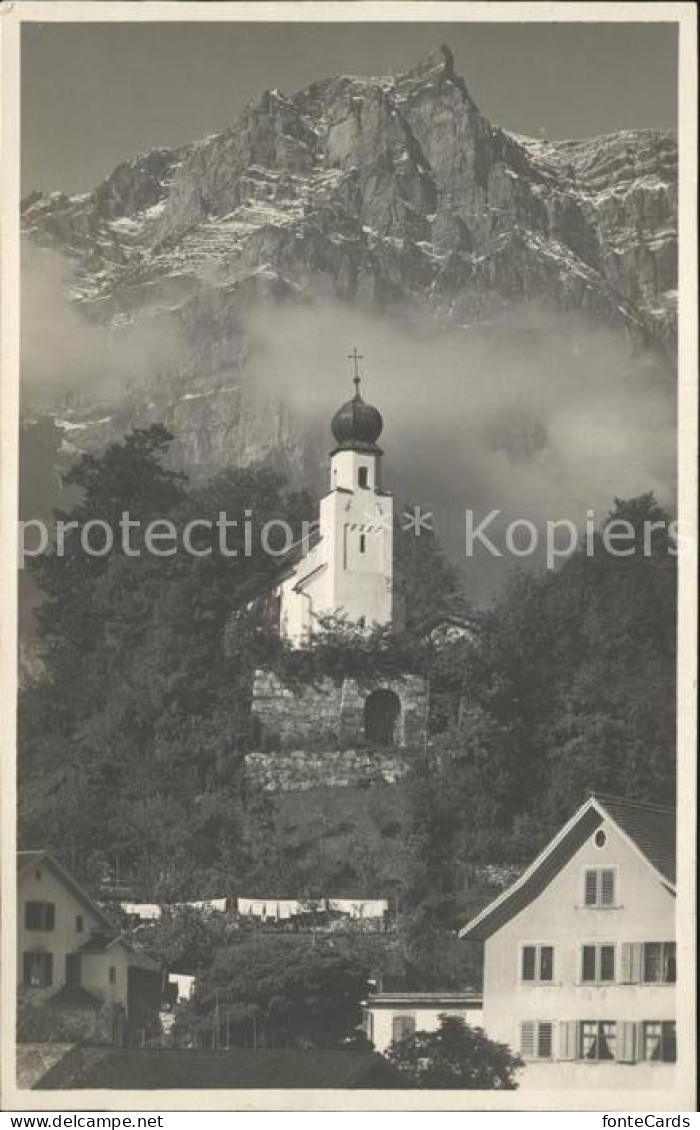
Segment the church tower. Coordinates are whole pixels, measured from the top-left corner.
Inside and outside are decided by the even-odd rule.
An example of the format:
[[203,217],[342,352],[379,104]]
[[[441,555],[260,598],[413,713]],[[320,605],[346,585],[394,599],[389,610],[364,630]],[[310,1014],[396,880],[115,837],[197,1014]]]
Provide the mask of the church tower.
[[393,539],[393,498],[381,488],[382,452],[377,445],[384,424],[377,409],[365,403],[359,391],[360,377],[355,377],[355,394],[334,416],[330,426],[337,445],[331,453],[331,490],[321,501],[320,514],[321,535],[328,547],[327,610],[340,610],[351,621],[366,626],[390,624],[392,617]]
[[377,443],[383,428],[382,416],[377,409],[366,403],[360,393],[360,378],[357,374],[358,355],[355,350],[351,357],[355,363],[355,393],[334,415],[330,426],[336,444],[330,455],[330,490],[320,502],[319,528],[320,540],[296,566],[280,587],[280,632],[298,646],[307,643],[321,617],[332,615],[340,616],[362,627],[391,624],[392,618],[393,541],[393,500],[391,494],[382,489],[381,466],[383,452]]
[[[393,535],[393,498],[382,486],[382,451],[378,444],[383,428],[382,415],[361,396],[357,364],[360,358],[353,350],[355,394],[338,409],[330,424],[335,443],[330,453],[330,490],[321,500],[317,535],[290,548],[269,602],[281,635],[296,648],[311,647],[324,617],[338,616],[361,628],[392,625]],[[424,678],[407,672],[399,678],[375,678],[369,687],[349,677],[339,682],[329,677],[300,689],[285,686],[273,671],[257,670],[254,681],[251,716],[253,750],[246,755],[246,773],[266,789],[292,789],[326,785],[345,785],[380,779],[390,783],[402,777],[408,763],[387,753],[391,749],[422,750],[425,739],[428,697]]]

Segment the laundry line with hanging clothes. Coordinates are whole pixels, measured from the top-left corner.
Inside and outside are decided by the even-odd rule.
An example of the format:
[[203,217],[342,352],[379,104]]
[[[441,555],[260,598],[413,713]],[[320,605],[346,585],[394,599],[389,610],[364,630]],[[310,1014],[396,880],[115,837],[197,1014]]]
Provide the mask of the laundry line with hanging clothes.
[[265,920],[287,920],[294,917],[317,913],[326,913],[337,914],[355,919],[383,919],[389,911],[389,899],[342,899],[326,898],[303,900],[283,900],[243,897],[239,896],[236,900],[236,909],[240,915],[258,918]]
[[233,913],[266,921],[286,921],[307,915],[323,913],[337,914],[356,920],[372,920],[383,919],[389,912],[389,899],[322,898],[316,899],[276,899],[241,896],[229,896],[168,904],[140,903],[120,903],[121,909],[130,917],[145,922],[158,920],[165,914],[190,909],[206,914],[215,913]]

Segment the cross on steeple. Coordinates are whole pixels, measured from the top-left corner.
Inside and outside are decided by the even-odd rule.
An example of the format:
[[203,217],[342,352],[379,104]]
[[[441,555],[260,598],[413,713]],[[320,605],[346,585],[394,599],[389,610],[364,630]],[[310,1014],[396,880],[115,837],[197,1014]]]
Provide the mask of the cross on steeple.
[[363,356],[358,354],[356,346],[354,347],[352,353],[348,355],[348,359],[352,360],[354,364],[354,374],[353,381],[356,387],[356,393],[359,394],[359,389],[360,379],[358,369],[358,362],[364,359]]

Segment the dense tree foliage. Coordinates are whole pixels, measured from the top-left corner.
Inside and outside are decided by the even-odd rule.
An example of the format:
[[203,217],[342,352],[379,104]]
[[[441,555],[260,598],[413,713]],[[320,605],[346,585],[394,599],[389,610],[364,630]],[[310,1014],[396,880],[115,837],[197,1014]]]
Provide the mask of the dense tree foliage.
[[399,1071],[408,1087],[427,1089],[488,1089],[513,1090],[517,1087],[516,1072],[523,1065],[519,1057],[513,1055],[507,1046],[490,1040],[481,1029],[469,1028],[461,1018],[445,1015],[440,1018],[440,1027],[436,1032],[418,1031],[400,1042],[392,1045],[387,1054],[388,1059]]
[[[628,521],[635,532],[634,553],[624,557],[608,553],[600,530],[589,551],[584,543],[558,572],[515,575],[501,600],[482,620],[474,636],[447,645],[434,656],[431,681],[452,702],[451,723],[431,743],[432,756],[409,777],[408,879],[404,895],[406,945],[415,977],[430,984],[459,983],[465,971],[435,960],[435,954],[450,948],[470,902],[469,866],[478,861],[529,861],[591,792],[673,803],[675,794],[675,557],[668,533],[670,519],[648,494],[632,501],[617,500],[605,524]],[[658,523],[644,551],[644,523]]]
[[[327,621],[314,649],[296,653],[269,628],[264,599],[279,568],[279,556],[266,552],[261,534],[264,525],[284,520],[296,535],[315,509],[309,496],[287,490],[279,476],[266,468],[228,472],[195,489],[163,464],[171,437],[162,427],[134,432],[99,455],[82,456],[66,479],[78,498],[71,511],[57,515],[66,529],[63,546],[32,561],[33,576],[43,598],[36,614],[45,678],[24,691],[20,706],[20,826],[23,843],[53,847],[68,866],[94,887],[109,870],[133,878],[142,897],[168,900],[215,894],[233,882],[289,883],[289,891],[297,893],[293,864],[282,860],[272,832],[273,807],[264,797],[246,796],[240,768],[249,731],[252,672],[260,665],[272,670],[291,688],[351,676],[363,685],[425,667],[426,655],[417,637],[380,628],[366,635],[339,619]],[[417,596],[441,558],[428,538],[422,552],[430,567],[421,567],[421,551],[413,547],[401,584]],[[177,537],[148,553],[146,525],[171,522]],[[91,522],[90,547],[102,549],[108,525],[114,533],[111,552],[87,554],[80,536]],[[223,547],[215,523],[222,512],[229,522]],[[185,529],[193,522],[191,539],[195,554],[182,550]],[[124,514],[132,525],[123,536]],[[415,607],[429,607],[426,594]]]
[[[68,479],[79,500],[61,519],[76,524],[66,532],[64,551],[35,558],[32,572],[43,597],[37,615],[45,678],[23,691],[20,704],[20,835],[25,846],[48,846],[94,889],[108,869],[130,875],[141,898],[179,901],[242,888],[302,896],[343,878],[336,860],[328,872],[319,851],[301,862],[298,843],[288,851],[273,799],[245,791],[241,769],[249,729],[251,678],[255,666],[267,666],[292,688],[350,676],[364,685],[408,672],[428,672],[434,728],[426,756],[415,758],[390,839],[403,843],[398,884],[403,962],[413,984],[465,984],[473,973],[455,946],[455,932],[475,896],[473,865],[529,860],[591,790],[649,799],[673,799],[674,789],[675,707],[675,564],[664,515],[652,496],[617,502],[606,523],[629,521],[637,536],[636,553],[618,557],[606,551],[600,530],[589,554],[584,545],[557,572],[516,574],[494,608],[474,618],[432,536],[396,530],[396,589],[405,613],[403,630],[362,633],[340,619],[328,620],[312,649],[295,653],[270,630],[263,599],[278,569],[278,558],[264,551],[259,533],[264,523],[284,519],[296,532],[314,510],[311,498],[286,489],[278,475],[266,469],[227,472],[196,489],[163,465],[170,437],[158,426],[131,434],[100,455],[79,459]],[[112,552],[92,557],[81,550],[79,529],[88,521],[108,522],[116,532],[124,513],[143,526],[129,541],[141,549],[145,522],[170,519],[179,537],[194,518],[215,522],[222,511],[231,522],[224,552],[215,529],[196,527],[192,544],[205,555],[130,553],[116,536]],[[472,631],[437,642],[426,630],[445,613],[465,614]],[[355,844],[353,861],[374,895],[379,866]],[[645,548],[644,523],[657,525]],[[100,528],[95,528],[90,543],[100,546]]]
[[360,1038],[361,1002],[369,991],[367,967],[360,960],[341,951],[330,940],[305,937],[262,937],[252,934],[236,943],[219,949],[208,969],[198,980],[195,995],[189,1007],[180,1011],[178,1018],[178,1040],[222,1047],[226,1043],[263,1047],[297,1046],[332,1048]]
[[[588,553],[584,544],[558,572],[515,576],[505,594],[483,623],[475,645],[463,642],[441,657],[461,701],[460,718],[439,745],[458,754],[465,793],[480,799],[465,812],[471,824],[482,825],[489,852],[488,831],[517,833],[518,820],[534,819],[550,828],[565,818],[590,790],[670,802],[675,796],[675,682],[676,562],[667,531],[670,520],[650,495],[629,501],[618,500]],[[616,557],[603,546],[604,528],[628,520],[636,533],[635,553]],[[662,525],[651,537],[644,552],[644,522]]]
[[[279,477],[268,470],[227,472],[201,490],[186,491],[182,478],[162,468],[162,456],[170,438],[160,427],[131,435],[99,457],[86,456],[77,463],[70,477],[81,489],[80,502],[61,519],[82,524],[96,518],[118,530],[123,512],[145,525],[132,535],[132,545],[143,549],[143,530],[148,520],[172,520],[179,536],[193,518],[215,521],[222,510],[240,525],[228,538],[228,547],[241,549],[237,557],[222,554],[215,531],[200,528],[192,538],[198,549],[212,548],[210,556],[127,554],[117,538],[111,553],[96,558],[81,551],[78,529],[67,532],[63,556],[56,551],[37,559],[33,573],[45,597],[37,613],[46,678],[23,694],[20,712],[20,823],[24,842],[52,846],[76,873],[94,880],[100,869],[118,859],[121,872],[136,872],[143,888],[170,898],[213,885],[220,874],[245,869],[257,831],[243,813],[240,774],[254,654],[224,649],[225,626],[235,610],[244,608],[274,574],[278,560],[262,551],[259,535],[261,524],[282,517],[295,529],[310,509],[309,499],[285,491]],[[248,554],[243,551],[244,522],[249,513],[255,527]]]

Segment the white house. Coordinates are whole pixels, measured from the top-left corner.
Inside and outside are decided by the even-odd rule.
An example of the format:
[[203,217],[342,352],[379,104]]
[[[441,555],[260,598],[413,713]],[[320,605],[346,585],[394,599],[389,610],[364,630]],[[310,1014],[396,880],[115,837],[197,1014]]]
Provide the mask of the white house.
[[134,952],[102,910],[48,851],[19,851],[17,863],[17,932],[18,982],[30,1004],[49,1004],[66,1018],[71,1015],[76,1031],[82,1028],[82,1034],[121,1041],[137,985],[137,995],[143,995],[143,984],[153,980],[152,993],[158,993],[159,965],[143,954]]
[[463,928],[460,937],[484,943],[483,1021],[486,1034],[518,1052],[528,1065],[519,1075],[520,1088],[673,1090],[676,1057],[675,834],[675,809],[622,799],[591,796],[518,880]]
[[460,1017],[471,1027],[483,1027],[482,995],[471,992],[436,991],[432,992],[376,992],[369,996],[364,1006],[364,1022],[366,1034],[378,1052],[384,1054],[392,1043],[398,1042],[417,1031],[437,1031],[440,1026],[440,1016],[445,1015]]

